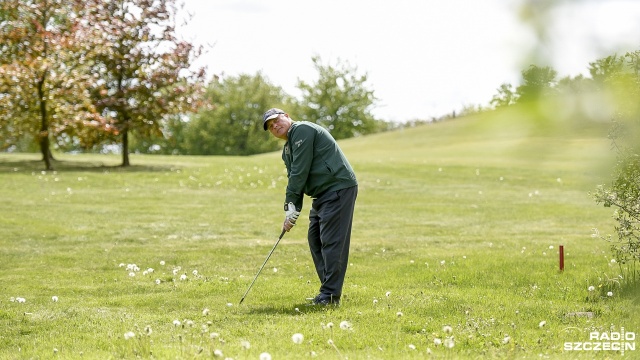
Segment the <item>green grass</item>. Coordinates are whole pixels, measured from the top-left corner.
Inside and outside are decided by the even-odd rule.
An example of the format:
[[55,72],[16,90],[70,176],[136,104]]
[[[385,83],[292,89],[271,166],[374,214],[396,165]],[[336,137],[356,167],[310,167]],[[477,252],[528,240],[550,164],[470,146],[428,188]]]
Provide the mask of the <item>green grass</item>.
[[[468,118],[343,141],[341,145],[356,170],[360,184],[343,305],[318,309],[306,306],[305,298],[314,296],[319,286],[306,245],[306,218],[286,234],[242,305],[239,301],[279,235],[286,174],[278,152],[250,157],[180,157],[131,155],[132,168],[122,169],[117,156],[56,154],[56,172],[42,172],[38,154],[0,154],[0,358],[152,358],[161,359],[211,358],[218,349],[226,358],[257,359],[265,351],[275,358],[423,359],[429,350],[433,358],[609,358],[620,352],[563,352],[564,343],[587,341],[591,331],[639,331],[638,291],[619,278],[620,267],[610,262],[609,244],[592,236],[594,227],[604,234],[613,232],[611,210],[597,206],[588,193],[607,180],[613,162],[604,124],[543,127],[517,113],[494,113],[488,117]],[[565,272],[558,271],[558,245],[565,245]],[[453,337],[455,346],[450,349],[433,341]],[[293,333],[304,334],[303,344],[293,344]],[[140,269],[132,278],[126,264],[136,264]],[[352,326],[345,331],[338,326],[345,320]],[[127,340],[123,335],[131,330],[137,337]],[[570,315],[582,312],[592,312],[592,317]],[[625,358],[637,357],[637,352],[627,351]]]

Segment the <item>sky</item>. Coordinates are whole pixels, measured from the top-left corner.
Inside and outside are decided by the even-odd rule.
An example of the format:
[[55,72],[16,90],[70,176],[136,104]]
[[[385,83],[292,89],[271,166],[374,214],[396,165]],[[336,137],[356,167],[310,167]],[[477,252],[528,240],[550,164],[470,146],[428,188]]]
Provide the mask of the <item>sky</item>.
[[[296,84],[299,79],[312,84],[318,77],[311,58],[319,55],[323,64],[335,66],[340,62],[355,68],[358,75],[367,75],[366,86],[373,91],[378,100],[372,112],[377,118],[389,121],[425,120],[460,111],[463,107],[481,105],[486,107],[502,83],[520,85],[522,71],[532,64],[554,67],[560,77],[582,75],[588,76],[588,63],[610,55],[640,50],[640,3],[636,0],[554,0],[555,5],[545,11],[523,12],[522,0],[186,0],[183,14],[190,13],[194,16],[177,32],[185,39],[206,47],[207,51],[195,64],[206,66],[209,76],[227,77],[260,72],[274,85],[281,86],[288,94],[300,97]],[[530,3],[545,4],[543,0],[529,0]],[[523,18],[524,13],[534,15]]]

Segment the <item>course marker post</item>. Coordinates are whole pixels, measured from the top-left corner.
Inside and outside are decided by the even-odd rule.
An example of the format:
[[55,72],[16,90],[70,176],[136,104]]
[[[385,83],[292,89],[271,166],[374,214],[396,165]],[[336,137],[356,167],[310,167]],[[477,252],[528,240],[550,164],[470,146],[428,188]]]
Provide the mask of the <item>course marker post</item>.
[[564,247],[565,246],[561,245],[559,247],[559,267],[560,271],[563,271],[564,269]]

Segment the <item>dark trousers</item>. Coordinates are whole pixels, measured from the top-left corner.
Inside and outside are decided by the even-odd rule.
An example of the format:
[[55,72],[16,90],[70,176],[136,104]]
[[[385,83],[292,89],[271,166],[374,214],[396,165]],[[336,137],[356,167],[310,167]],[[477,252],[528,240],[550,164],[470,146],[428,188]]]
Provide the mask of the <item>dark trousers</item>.
[[348,188],[326,193],[313,201],[309,216],[310,221],[308,235],[308,242],[315,267],[321,284],[320,293],[326,295],[341,296],[348,263],[353,214],[358,191],[358,186]]

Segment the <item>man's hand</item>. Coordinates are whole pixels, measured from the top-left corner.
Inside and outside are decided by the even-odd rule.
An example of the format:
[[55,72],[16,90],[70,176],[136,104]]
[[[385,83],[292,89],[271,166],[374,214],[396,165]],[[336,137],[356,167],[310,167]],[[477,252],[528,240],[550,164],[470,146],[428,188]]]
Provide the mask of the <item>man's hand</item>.
[[283,226],[283,229],[287,231],[287,232],[291,230],[296,223],[297,220],[300,214],[300,212],[296,210],[296,208],[294,204],[290,202],[285,208],[285,218]]

